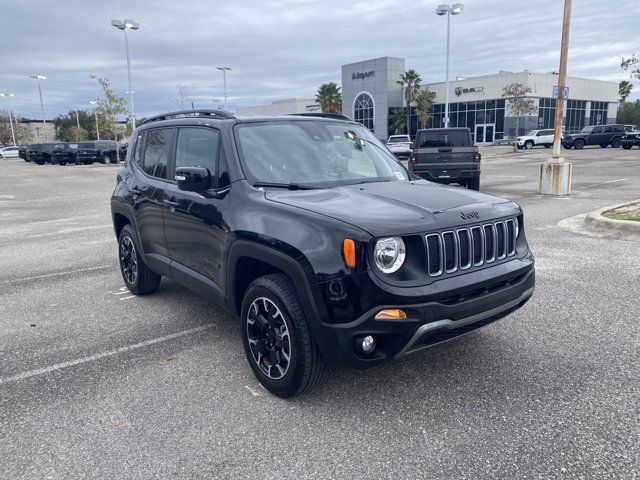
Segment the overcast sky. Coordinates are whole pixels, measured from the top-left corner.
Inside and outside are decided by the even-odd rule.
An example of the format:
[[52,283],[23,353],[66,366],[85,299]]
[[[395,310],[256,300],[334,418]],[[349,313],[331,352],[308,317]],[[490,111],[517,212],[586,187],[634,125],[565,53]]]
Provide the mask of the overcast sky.
[[[124,1],[66,0],[0,0],[2,15],[0,49],[0,92],[14,92],[13,107],[21,117],[40,118],[37,85],[29,74],[44,74],[43,91],[47,119],[75,107],[85,108],[98,94],[97,84],[88,76],[92,74],[110,79],[115,90],[123,96],[127,90],[124,34],[110,25],[112,19],[133,18],[142,26],[129,36],[137,116],[144,116],[178,108],[176,84],[192,87],[190,98],[198,108],[216,107],[212,99],[223,99],[222,73],[214,68],[222,63],[234,69],[227,76],[229,108],[265,104],[275,99],[297,97],[312,98],[321,82],[340,82],[342,64],[389,55],[406,58],[407,68],[416,68],[426,83],[444,80],[446,20],[433,12],[438,1],[359,0],[225,0]],[[563,2],[559,0],[466,0],[464,13],[452,19],[451,75],[469,76],[494,73],[500,70],[549,72],[558,69]],[[640,52],[640,0],[574,0],[569,63],[569,75],[617,81],[628,78],[619,68],[620,57]],[[640,87],[636,82],[634,98],[638,98]]]

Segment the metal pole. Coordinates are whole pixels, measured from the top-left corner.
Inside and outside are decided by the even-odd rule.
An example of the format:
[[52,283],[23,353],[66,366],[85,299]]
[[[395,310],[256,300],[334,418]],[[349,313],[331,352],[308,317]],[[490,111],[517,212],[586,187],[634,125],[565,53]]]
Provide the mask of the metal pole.
[[44,106],[42,93],[41,88],[41,83],[40,78],[36,78],[37,80],[39,93],[41,108],[41,112],[42,120],[44,131],[45,142],[48,142],[48,139],[46,123],[44,111]]
[[556,103],[553,152],[552,159],[556,162],[564,162],[560,155],[561,140],[562,130],[562,122],[565,99],[564,96],[566,84],[566,76],[568,57],[569,38],[572,0],[565,0],[564,7],[563,24],[560,63],[558,79],[558,85],[559,93]]
[[97,110],[94,109],[94,113],[96,126],[97,140],[100,140],[99,129],[98,125],[98,121]]
[[136,127],[134,108],[134,99],[133,97],[134,93],[132,89],[131,74],[130,60],[128,43],[127,26],[124,29],[126,52],[127,63],[128,75],[128,80],[130,100],[130,118],[133,129],[137,128]]
[[12,114],[11,107],[9,107],[9,116],[11,132],[12,134],[13,146],[16,146],[15,132],[12,120]]
[[77,124],[76,141],[79,141],[79,133],[80,127],[78,110],[77,108],[75,109]]
[[223,75],[224,93],[224,108],[226,111],[227,107],[227,96],[226,77],[226,68],[224,68],[223,71]]
[[447,13],[447,35],[446,58],[446,77],[445,108],[445,128],[449,128],[449,66],[450,44],[450,18],[451,14],[449,10]]

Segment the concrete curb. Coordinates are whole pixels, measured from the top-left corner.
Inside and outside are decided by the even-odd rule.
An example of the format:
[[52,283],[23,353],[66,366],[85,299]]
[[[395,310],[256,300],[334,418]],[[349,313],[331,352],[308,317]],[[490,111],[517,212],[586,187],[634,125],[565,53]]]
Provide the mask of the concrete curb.
[[587,214],[584,220],[585,224],[592,229],[601,230],[606,230],[618,237],[625,236],[637,236],[640,240],[640,221],[620,220],[606,217],[602,215],[604,212],[636,203],[640,203],[640,199],[636,200],[599,209]]

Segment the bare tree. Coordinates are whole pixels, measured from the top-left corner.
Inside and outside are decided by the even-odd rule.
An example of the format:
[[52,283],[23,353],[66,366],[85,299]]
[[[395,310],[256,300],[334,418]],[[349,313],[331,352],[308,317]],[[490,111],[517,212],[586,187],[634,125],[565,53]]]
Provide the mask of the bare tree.
[[532,92],[532,88],[519,83],[513,83],[504,87],[502,97],[509,99],[509,109],[511,114],[515,119],[514,151],[517,151],[517,143],[516,139],[518,135],[519,125],[520,118],[536,113],[538,109],[533,99],[527,98],[528,94]]

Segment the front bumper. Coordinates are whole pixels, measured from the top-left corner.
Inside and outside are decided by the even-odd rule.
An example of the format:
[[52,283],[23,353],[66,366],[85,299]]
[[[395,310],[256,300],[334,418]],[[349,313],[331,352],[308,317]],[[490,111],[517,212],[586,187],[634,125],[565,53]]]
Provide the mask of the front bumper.
[[[511,268],[502,267],[503,274],[479,283],[471,283],[460,289],[452,291],[452,296],[418,303],[402,302],[395,304],[388,302],[370,309],[355,320],[345,324],[324,324],[319,344],[329,364],[346,365],[357,368],[367,368],[387,360],[405,355],[474,331],[506,316],[524,305],[533,295],[535,284],[535,272],[532,261],[515,259]],[[381,309],[398,308],[407,312],[407,319],[399,321],[378,321],[373,318]],[[367,355],[358,352],[355,344],[368,335],[372,335],[376,341],[376,347],[373,352]],[[460,275],[458,282],[463,282],[465,277]],[[331,342],[331,348],[327,349],[327,342]]]

